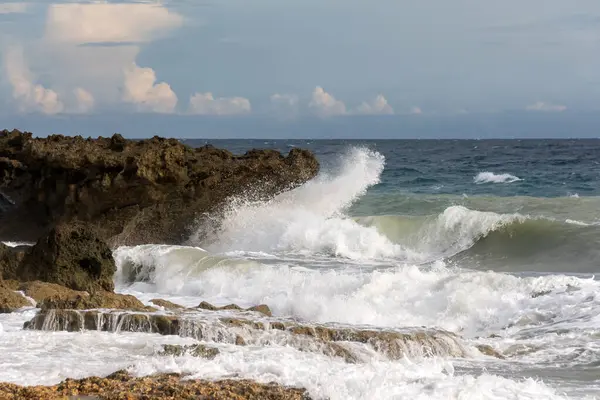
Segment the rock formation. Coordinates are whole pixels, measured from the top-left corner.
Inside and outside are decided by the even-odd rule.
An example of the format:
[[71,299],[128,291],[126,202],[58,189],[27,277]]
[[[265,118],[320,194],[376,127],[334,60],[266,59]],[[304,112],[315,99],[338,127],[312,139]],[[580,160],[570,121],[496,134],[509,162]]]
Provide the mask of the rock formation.
[[24,387],[12,384],[0,384],[0,398],[8,400],[16,399],[23,400],[50,400],[83,398],[108,400],[127,399],[135,400],[170,399],[190,400],[195,399],[236,400],[311,400],[306,390],[302,389],[284,387],[274,384],[262,384],[246,380],[229,380],[215,381],[189,380],[178,374],[163,374],[140,378],[136,378],[124,371],[118,371],[104,378],[94,377],[76,380],[69,379],[55,386],[48,386]]
[[54,135],[47,138],[33,138],[31,133],[0,131],[0,240],[36,241],[42,234],[60,222],[83,221],[102,239],[113,245],[149,243],[180,243],[189,237],[194,221],[204,213],[217,210],[230,195],[270,196],[306,181],[316,175],[320,166],[313,154],[304,150],[293,148],[286,157],[273,150],[252,150],[240,156],[209,146],[194,149],[174,139],[155,138],[138,141],[126,140],[116,133],[112,138],[87,139]]

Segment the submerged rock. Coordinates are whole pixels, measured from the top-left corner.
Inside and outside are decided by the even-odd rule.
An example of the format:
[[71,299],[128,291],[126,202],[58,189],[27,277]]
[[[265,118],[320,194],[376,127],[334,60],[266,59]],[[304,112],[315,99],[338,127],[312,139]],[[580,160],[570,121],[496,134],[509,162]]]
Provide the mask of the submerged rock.
[[18,279],[22,281],[40,281],[58,284],[74,290],[93,292],[100,290],[110,291],[114,290],[113,276],[116,271],[116,266],[110,249],[107,244],[95,236],[94,232],[81,224],[68,224],[57,226],[46,235],[39,239],[35,246],[24,257],[22,263],[17,272]]
[[119,331],[157,333],[164,335],[178,335],[184,337],[191,337],[199,340],[240,345],[265,345],[276,344],[294,347],[302,351],[319,352],[330,356],[342,358],[348,362],[360,362],[363,353],[374,350],[390,359],[399,359],[405,357],[421,357],[440,356],[467,357],[469,352],[462,344],[461,339],[453,333],[440,330],[408,329],[404,332],[383,330],[367,330],[361,329],[303,325],[286,321],[269,322],[233,317],[204,318],[200,315],[187,312],[170,315],[141,313],[64,310],[43,310],[30,321],[24,324],[24,329],[77,331],[83,329],[118,332]]
[[225,400],[311,400],[305,389],[286,387],[274,384],[262,384],[247,380],[231,380],[209,381],[181,379],[185,377],[178,374],[163,374],[139,378],[134,377],[124,371],[118,371],[104,378],[93,377],[77,380],[69,379],[55,386],[30,386],[26,387],[6,383],[0,384],[0,398],[5,399],[39,400],[37,399],[52,400],[76,398],[80,396],[107,400],[128,399],[135,400],[148,399],[177,399],[185,400],[202,399]]
[[163,350],[160,355],[167,355],[176,356],[191,355],[195,357],[210,359],[214,359],[220,352],[217,348],[206,346],[202,344],[183,346],[179,345],[163,345]]
[[219,307],[213,305],[207,302],[203,301],[196,307],[201,309],[213,311],[231,310],[238,311],[248,311],[257,312],[265,315],[271,317],[272,313],[270,309],[267,305],[263,304],[255,306],[245,309],[235,304],[231,304]]
[[274,150],[252,150],[240,156],[210,146],[194,149],[174,139],[155,138],[138,141],[126,140],[119,135],[109,138],[87,139],[54,135],[44,138],[33,138],[31,133],[0,131],[0,190],[4,204],[0,210],[0,239],[34,241],[59,222],[84,221],[102,240],[110,240],[110,244],[179,243],[188,238],[195,228],[189,224],[205,213],[218,210],[229,196],[243,194],[256,199],[269,197],[303,183],[318,174],[319,165],[314,155],[308,151],[294,148],[285,156]]

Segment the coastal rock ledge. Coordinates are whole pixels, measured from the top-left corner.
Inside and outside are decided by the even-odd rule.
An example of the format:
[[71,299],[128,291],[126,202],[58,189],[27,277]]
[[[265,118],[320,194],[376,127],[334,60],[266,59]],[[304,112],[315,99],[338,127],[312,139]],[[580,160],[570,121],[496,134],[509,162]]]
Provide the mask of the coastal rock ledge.
[[15,240],[33,242],[59,223],[83,221],[98,237],[112,245],[134,245],[146,243],[181,243],[191,235],[194,222],[205,213],[218,211],[229,196],[240,195],[253,199],[269,197],[303,183],[315,176],[319,169],[318,161],[310,151],[293,148],[286,157],[275,150],[252,150],[239,157],[226,150],[217,149],[209,145],[198,148],[188,147],[177,140],[157,137],[140,141],[127,140],[117,133],[110,138],[88,139],[55,135],[44,138],[33,138],[32,133],[2,130],[0,134],[0,240]]

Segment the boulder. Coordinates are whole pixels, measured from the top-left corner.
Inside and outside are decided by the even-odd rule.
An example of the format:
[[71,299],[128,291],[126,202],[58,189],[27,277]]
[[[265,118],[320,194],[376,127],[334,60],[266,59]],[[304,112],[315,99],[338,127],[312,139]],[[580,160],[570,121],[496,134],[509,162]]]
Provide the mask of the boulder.
[[81,224],[62,224],[53,229],[46,235],[39,239],[35,246],[24,256],[22,264],[17,273],[17,277],[22,281],[33,281],[37,280],[57,284],[74,290],[91,292],[98,291],[110,291],[114,290],[113,276],[116,271],[115,263],[110,249],[105,242],[96,237],[93,231]]
[[241,195],[257,198],[266,198],[303,183],[318,174],[319,165],[314,155],[308,151],[294,148],[285,156],[274,150],[252,150],[240,156],[211,146],[192,148],[174,139],[155,138],[138,141],[127,140],[119,135],[108,138],[88,139],[55,135],[44,138],[34,138],[31,133],[0,130],[0,239],[34,241],[49,229],[61,222],[83,221],[102,239],[113,245],[132,245],[146,243],[181,243],[198,229],[189,223],[210,212],[218,211],[230,196]]

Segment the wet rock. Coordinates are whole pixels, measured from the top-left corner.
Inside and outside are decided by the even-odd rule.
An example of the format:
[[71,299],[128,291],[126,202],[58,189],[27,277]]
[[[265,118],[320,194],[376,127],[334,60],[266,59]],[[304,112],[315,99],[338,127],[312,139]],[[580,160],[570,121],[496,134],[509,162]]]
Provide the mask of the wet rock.
[[88,310],[93,309],[111,309],[141,311],[155,311],[156,309],[146,306],[134,296],[130,295],[117,294],[110,292],[99,291],[89,295],[86,293],[80,293],[67,292],[66,295],[60,294],[49,297],[44,299],[41,304],[42,310],[57,309]]
[[19,269],[17,275],[20,281],[40,281],[58,284],[74,290],[93,292],[100,290],[110,291],[114,290],[113,276],[116,271],[115,263],[110,249],[102,240],[98,239],[90,229],[80,224],[59,225],[46,235],[39,239],[35,246],[23,258],[22,265]]
[[531,296],[533,298],[535,298],[548,295],[549,294],[553,292],[550,290],[543,290],[545,291],[541,291],[533,292]]
[[172,310],[183,309],[184,307],[175,303],[162,299],[153,299],[149,301],[156,305],[162,307],[167,310]]
[[272,313],[270,309],[267,305],[263,304],[246,309],[249,311],[258,312],[267,316],[270,317],[272,316]]
[[32,306],[32,305],[25,297],[9,288],[6,287],[0,284],[0,313],[9,313],[23,307]]
[[488,345],[481,344],[476,346],[479,351],[483,354],[489,356],[501,359],[505,359],[505,357],[499,352],[492,347]]
[[257,312],[265,315],[270,317],[272,314],[270,308],[266,305],[262,304],[245,309],[235,304],[231,304],[219,307],[211,304],[207,302],[203,301],[196,307],[204,310],[217,311],[227,310],[240,311],[248,311]]
[[182,356],[187,354],[192,356],[197,357],[208,359],[214,359],[220,352],[217,348],[206,346],[202,344],[185,346],[179,345],[163,345],[163,350],[161,354],[162,355]]
[[60,222],[83,221],[102,239],[112,244],[181,243],[198,229],[188,224],[208,212],[218,211],[230,196],[243,194],[254,199],[267,198],[305,182],[317,174],[319,165],[314,155],[306,150],[293,149],[285,156],[273,150],[254,150],[240,156],[209,146],[193,149],[176,140],[156,137],[148,140],[132,141],[115,134],[112,138],[87,139],[54,135],[44,138],[34,138],[31,133],[0,131],[0,191],[2,195],[0,205],[0,238],[33,241]]
[[[341,358],[349,362],[358,362],[361,357],[350,348],[369,348],[391,359],[400,359],[404,357],[424,357],[439,356],[466,357],[469,353],[455,334],[440,330],[430,330],[412,329],[405,332],[368,330],[360,329],[302,325],[292,322],[283,322],[279,321],[271,323],[244,318],[228,317],[202,319],[201,315],[190,315],[186,312],[173,315],[165,315],[141,313],[62,310],[43,310],[24,326],[28,329],[49,330],[80,329],[80,325],[92,330],[142,332],[189,337],[199,340],[240,345],[265,345],[274,344],[291,346],[304,351],[314,351]],[[67,318],[73,322],[63,321]],[[61,315],[61,319],[57,319],[57,315]]]
[[169,399],[188,400],[202,399],[221,400],[310,400],[306,390],[281,386],[274,384],[261,384],[247,380],[232,380],[208,381],[183,379],[183,375],[175,374],[163,374],[139,378],[135,378],[124,371],[118,371],[104,378],[93,377],[77,380],[68,379],[55,386],[33,386],[25,387],[6,383],[0,384],[0,398],[10,400],[14,399],[27,400],[61,400],[76,396],[90,396],[100,398],[104,400],[120,400],[124,399],[139,400]]

